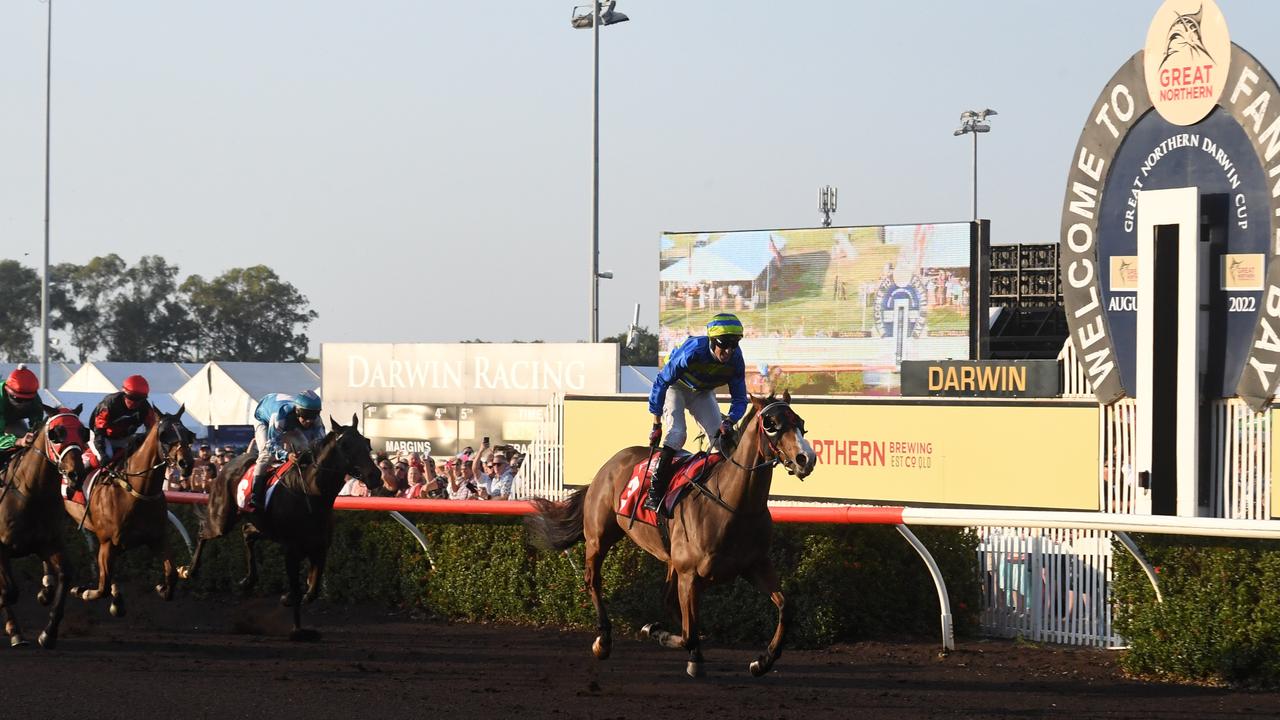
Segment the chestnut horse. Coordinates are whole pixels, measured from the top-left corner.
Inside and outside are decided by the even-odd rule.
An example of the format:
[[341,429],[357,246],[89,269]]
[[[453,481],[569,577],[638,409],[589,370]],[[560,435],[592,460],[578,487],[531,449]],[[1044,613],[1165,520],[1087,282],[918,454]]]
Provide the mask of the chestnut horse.
[[771,599],[778,610],[778,625],[766,651],[748,666],[754,676],[766,674],[780,655],[790,615],[768,552],[773,524],[767,505],[773,469],[778,463],[802,479],[812,472],[816,457],[804,434],[804,422],[791,407],[789,393],[780,398],[752,398],[739,443],[728,459],[715,466],[705,483],[706,493],[692,493],[676,507],[674,517],[668,521],[669,546],[659,528],[617,515],[618,501],[636,466],[652,456],[650,448],[630,447],[615,454],[596,474],[591,484],[558,503],[534,498],[536,513],[525,520],[535,545],[560,551],[586,539],[584,579],[597,614],[599,633],[591,649],[598,659],[608,658],[612,647],[611,627],[602,596],[601,566],[610,547],[625,536],[667,565],[668,598],[675,580],[682,621],[681,634],[675,635],[652,623],[642,628],[641,639],[652,638],[665,647],[688,650],[687,674],[700,678],[703,659],[699,643],[699,600],[707,585],[744,576]]
[[18,598],[18,590],[11,566],[12,559],[36,553],[45,563],[52,577],[46,588],[52,587],[52,597],[42,590],[41,601],[52,605],[48,623],[37,639],[42,647],[51,648],[56,644],[59,626],[63,614],[70,571],[63,544],[64,523],[61,506],[63,495],[60,476],[74,486],[83,480],[82,454],[87,433],[78,417],[81,407],[70,410],[45,406],[46,419],[36,431],[34,442],[14,458],[7,468],[0,491],[0,604],[11,646],[26,645],[11,608]]
[[[247,574],[239,583],[243,590],[250,591],[257,580],[256,541],[264,537],[284,545],[288,592],[280,598],[282,605],[293,608],[294,624],[289,638],[296,640],[316,640],[320,633],[301,627],[301,604],[313,602],[319,592],[333,530],[333,506],[347,475],[359,479],[368,487],[380,482],[380,473],[372,458],[370,442],[357,430],[358,416],[353,415],[353,425],[344,427],[330,418],[330,432],[313,448],[301,453],[302,457],[313,456],[313,460],[291,470],[280,479],[265,509],[257,512],[267,514],[265,520],[246,514],[243,532],[246,552]],[[209,487],[208,515],[201,521],[199,536],[190,566],[178,570],[184,580],[195,576],[206,541],[226,536],[241,517],[235,496],[239,484],[256,459],[256,453],[246,453],[226,465]],[[309,561],[308,587],[304,596],[301,591],[299,576],[303,556]]]
[[147,546],[163,559],[163,581],[154,588],[164,600],[171,600],[176,582],[176,571],[166,539],[168,524],[168,509],[164,491],[164,481],[170,468],[177,468],[188,478],[195,467],[190,447],[195,435],[183,425],[181,418],[186,408],[181,407],[174,415],[161,414],[134,450],[121,460],[98,471],[86,487],[85,505],[67,499],[64,504],[67,514],[97,537],[98,584],[96,588],[74,588],[71,593],[88,602],[111,595],[110,613],[117,617],[124,616],[125,609],[119,584],[113,581],[114,565],[120,553],[136,546]]

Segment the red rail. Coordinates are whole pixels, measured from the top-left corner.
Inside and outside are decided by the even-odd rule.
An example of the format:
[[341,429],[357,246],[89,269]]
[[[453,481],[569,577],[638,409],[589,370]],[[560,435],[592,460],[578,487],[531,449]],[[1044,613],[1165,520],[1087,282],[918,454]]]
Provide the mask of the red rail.
[[[528,501],[506,501],[409,499],[386,497],[360,497],[340,496],[335,501],[335,509],[412,513],[471,514],[520,516],[533,513],[533,507]],[[832,506],[812,507],[783,506],[769,508],[775,522],[855,524],[882,524],[897,525],[903,523],[903,507],[866,507]],[[205,504],[208,496],[200,493],[178,492],[166,492],[168,502],[178,504]]]

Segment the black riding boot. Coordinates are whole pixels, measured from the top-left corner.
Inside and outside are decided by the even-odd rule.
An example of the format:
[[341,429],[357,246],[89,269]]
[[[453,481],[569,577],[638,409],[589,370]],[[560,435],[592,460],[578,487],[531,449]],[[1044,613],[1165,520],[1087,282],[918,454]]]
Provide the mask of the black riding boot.
[[658,464],[653,474],[648,494],[644,506],[647,510],[659,511],[662,499],[671,480],[673,459],[676,450],[663,445],[661,449]]
[[251,501],[256,518],[265,516],[266,497],[268,484],[268,480],[270,473],[269,469],[255,470],[251,494]]

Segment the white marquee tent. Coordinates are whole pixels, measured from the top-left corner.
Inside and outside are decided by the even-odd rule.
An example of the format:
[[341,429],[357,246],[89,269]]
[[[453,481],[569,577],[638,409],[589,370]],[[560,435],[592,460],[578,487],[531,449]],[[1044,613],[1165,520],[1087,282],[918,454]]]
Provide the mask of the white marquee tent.
[[304,363],[229,362],[212,361],[199,368],[188,381],[173,393],[175,401],[185,404],[187,413],[206,426],[248,425],[259,398],[270,392],[295,393],[310,389],[319,392],[321,367],[317,364]]

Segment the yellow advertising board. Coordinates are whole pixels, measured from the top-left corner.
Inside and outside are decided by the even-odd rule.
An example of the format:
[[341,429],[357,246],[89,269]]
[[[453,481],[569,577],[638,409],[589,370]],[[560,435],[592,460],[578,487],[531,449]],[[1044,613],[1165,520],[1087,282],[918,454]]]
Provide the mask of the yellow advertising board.
[[[1078,510],[1099,510],[1098,406],[1093,403],[1055,401],[796,399],[792,405],[805,420],[808,438],[819,458],[814,472],[803,482],[779,469],[773,478],[772,495],[777,498]],[[601,465],[623,446],[642,444],[650,423],[644,398],[567,398],[564,407],[565,482],[570,485],[588,485]]]

